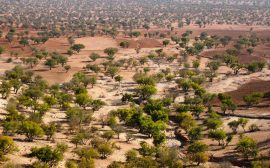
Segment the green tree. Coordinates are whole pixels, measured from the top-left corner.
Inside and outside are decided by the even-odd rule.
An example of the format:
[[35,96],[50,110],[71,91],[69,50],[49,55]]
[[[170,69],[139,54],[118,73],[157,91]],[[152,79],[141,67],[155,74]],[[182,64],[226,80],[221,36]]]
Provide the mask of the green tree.
[[35,157],[42,162],[43,162],[49,165],[49,167],[52,167],[57,165],[59,161],[63,160],[63,157],[65,150],[66,152],[67,146],[57,145],[57,146],[54,150],[52,147],[48,146],[38,148],[36,147],[32,148],[31,151],[30,155],[31,157]]
[[113,57],[118,51],[118,49],[116,48],[106,48],[105,50],[104,48],[104,53],[108,55],[109,57]]
[[25,47],[27,45],[29,45],[29,42],[27,38],[22,38],[19,42],[19,44],[23,45]]
[[0,160],[5,160],[5,155],[10,154],[8,153],[12,153],[12,152],[17,150],[17,148],[12,138],[11,138],[7,136],[0,136]]
[[184,112],[180,113],[177,117],[177,118],[179,121],[179,126],[187,132],[193,127],[197,124],[196,123],[191,114],[186,112]]
[[237,132],[237,130],[240,124],[238,121],[235,120],[230,122],[229,121],[228,125],[232,130],[235,135]]
[[121,41],[119,45],[123,48],[129,48],[130,44],[128,41],[122,41],[122,43]]
[[96,53],[92,53],[89,57],[94,63],[98,58],[102,57],[100,55]]
[[99,152],[102,159],[106,159],[109,155],[111,155],[113,151],[110,143],[106,142],[108,143],[103,143],[98,146],[98,152]]
[[258,92],[256,92],[251,94],[250,94],[243,97],[244,102],[245,102],[248,107],[251,107],[255,105],[259,104],[260,101],[263,96],[263,94]]
[[111,140],[115,134],[115,132],[113,131],[107,131],[102,134],[102,138],[106,139],[107,142]]
[[27,138],[28,141],[32,141],[36,138],[41,136],[45,133],[44,132],[40,125],[34,122],[30,121],[24,121],[21,126],[19,131],[23,134],[25,134]]
[[188,132],[188,136],[191,141],[201,140],[199,139],[201,139],[203,135],[202,134],[202,128],[198,126],[194,126],[196,127],[192,127]]
[[57,66],[57,61],[54,59],[47,59],[44,64],[49,67],[50,71],[53,67],[55,67],[56,64]]
[[118,67],[114,66],[109,66],[106,71],[106,73],[109,77],[110,75],[112,79],[117,75],[118,72],[119,74],[119,70],[120,71]]
[[241,124],[242,129],[243,127],[244,132],[246,132],[245,128],[249,120],[245,118],[239,118],[238,120],[240,126]]
[[217,130],[213,130],[209,131],[209,132],[208,136],[212,139],[218,141],[219,145],[225,146],[225,141],[227,136],[225,131],[221,129]]
[[170,40],[163,40],[163,42],[162,42],[165,47],[170,43]]
[[208,150],[208,146],[205,144],[201,142],[197,141],[196,141],[189,145],[189,146],[187,150],[188,152],[188,158],[193,162],[197,163],[197,165],[201,165],[199,164],[204,163],[208,161],[209,159],[207,154],[206,153],[207,148]]
[[256,141],[251,138],[245,136],[241,138],[237,144],[237,147],[236,148],[239,153],[243,155],[244,158],[249,159],[250,157],[254,158],[256,157],[258,153],[258,149]]
[[91,101],[91,97],[86,93],[81,93],[77,95],[76,96],[76,100],[75,101],[77,104],[85,109],[86,109],[86,107],[90,106]]
[[140,85],[140,86],[136,88],[136,91],[137,95],[142,99],[140,100],[145,100],[149,99],[152,95],[156,94],[157,90],[155,87],[156,86],[148,85]]
[[71,66],[69,65],[65,65],[64,68],[66,70],[66,74],[71,68]]
[[86,47],[82,44],[74,44],[69,48],[72,50],[77,52],[78,53],[82,50],[80,49],[84,49]]
[[0,57],[5,51],[5,49],[4,48],[0,46]]

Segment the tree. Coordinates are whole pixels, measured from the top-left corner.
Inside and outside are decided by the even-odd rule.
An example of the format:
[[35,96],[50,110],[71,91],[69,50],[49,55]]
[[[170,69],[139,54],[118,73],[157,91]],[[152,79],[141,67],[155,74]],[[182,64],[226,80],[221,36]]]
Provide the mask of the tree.
[[89,84],[90,82],[92,89],[96,83],[97,85],[97,77],[96,76],[93,76],[89,77]]
[[192,67],[196,69],[198,69],[200,65],[200,60],[195,60],[192,62],[193,66]]
[[200,140],[202,137],[202,128],[197,126],[193,127],[188,131],[188,136],[191,141],[193,141]]
[[91,147],[83,147],[85,148],[78,149],[76,152],[77,155],[81,158],[89,159],[93,158],[91,159],[95,159],[99,158],[99,154],[100,155],[98,151],[95,149]]
[[110,76],[111,76],[111,77],[113,80],[114,76],[116,76],[119,71],[120,71],[118,67],[114,66],[109,66],[107,69],[106,74]]
[[143,100],[145,100],[149,99],[152,95],[156,94],[157,90],[155,86],[149,85],[140,85],[140,86],[136,88],[137,95]]
[[12,138],[11,138],[7,136],[0,136],[0,160],[5,160],[5,155],[9,154],[10,153],[11,153],[17,149],[17,148]]
[[187,150],[188,152],[188,156],[191,161],[197,163],[197,165],[201,165],[199,164],[204,163],[208,161],[209,159],[206,153],[205,153],[208,147],[207,145],[201,142],[198,141],[191,143]]
[[115,134],[115,132],[113,131],[107,131],[103,133],[101,137],[107,140],[107,142],[111,140]]
[[196,123],[191,114],[186,112],[184,112],[180,113],[177,117],[177,118],[179,121],[179,126],[187,132],[193,127],[197,124]]
[[245,127],[247,124],[249,120],[245,118],[239,118],[238,120],[240,126],[241,124],[242,129],[243,127],[244,133],[245,131]]
[[258,149],[256,141],[251,138],[245,136],[241,138],[237,144],[237,147],[236,148],[239,153],[243,155],[244,158],[249,159],[250,157],[254,158],[256,157],[258,153]]
[[68,123],[70,126],[71,130],[76,130],[76,129],[81,127],[82,124],[89,124],[92,120],[92,112],[89,110],[84,110],[77,107],[72,107],[68,108],[68,109],[66,113],[66,115],[68,122]]
[[250,55],[254,52],[253,48],[248,48],[247,51],[249,54]]
[[109,57],[113,57],[118,51],[118,49],[116,48],[106,48],[105,50],[104,48],[104,53],[108,55]]
[[68,61],[68,57],[60,55],[58,58],[57,63],[60,63],[63,68],[64,66],[67,62]]
[[5,51],[5,49],[4,48],[0,46],[0,57]]
[[9,81],[2,81],[2,83],[0,85],[0,92],[2,96],[3,100],[4,99],[8,98],[9,94],[10,94],[12,85],[11,84]]
[[25,47],[27,45],[29,45],[29,42],[27,38],[22,38],[19,42],[19,44],[23,45]]
[[235,120],[230,122],[229,121],[228,125],[232,130],[235,135],[237,132],[237,130],[240,124],[238,121]]
[[134,161],[136,158],[137,160],[138,154],[138,152],[136,150],[132,149],[128,151],[125,153],[126,160],[127,162]]
[[51,148],[53,147],[47,146],[38,148],[36,147],[32,148],[31,151],[30,155],[31,157],[35,157],[42,162],[43,162],[49,165],[48,166],[52,167],[57,165],[59,161],[61,161],[63,159],[63,155],[67,148],[67,146],[65,145],[59,145],[59,143],[55,149]]
[[44,132],[40,125],[34,122],[30,121],[24,121],[21,126],[19,132],[20,132],[26,135],[28,141],[32,141],[36,138],[41,136],[45,133]]
[[53,67],[55,67],[56,64],[57,66],[57,61],[54,59],[47,59],[45,63],[45,65],[49,67],[50,71]]
[[106,103],[99,99],[95,99],[91,101],[91,104],[90,102],[93,111],[97,111],[102,108],[105,104]]
[[100,55],[96,53],[92,53],[89,57],[94,63],[99,57],[100,59]]
[[205,123],[208,129],[216,129],[222,126],[222,122],[223,123],[220,119],[221,118],[215,118],[209,117],[209,118],[205,120]]
[[244,102],[245,102],[248,107],[251,107],[255,105],[259,104],[260,100],[263,96],[263,94],[258,92],[256,92],[251,94],[250,94],[243,97]]
[[209,132],[208,136],[212,139],[218,141],[219,145],[225,146],[225,141],[223,140],[225,140],[227,136],[225,131],[221,129],[219,130],[213,130],[209,131]]
[[87,70],[90,70],[94,72],[94,73],[98,73],[101,69],[98,65],[94,64],[87,64],[86,67]]
[[82,50],[80,49],[84,49],[86,47],[82,44],[74,44],[69,48],[72,50],[77,52],[78,53]]
[[43,125],[42,128],[44,130],[44,134],[47,136],[47,140],[51,140],[53,137],[56,131],[56,125],[53,123],[51,123],[47,125]]
[[128,41],[122,41],[122,43],[121,41],[119,45],[123,48],[129,48],[130,44]]
[[91,99],[90,95],[89,97],[87,93],[79,93],[81,94],[76,95],[76,100],[75,101],[77,104],[85,109],[86,109],[86,107],[90,105]]
[[110,154],[112,154],[113,151],[111,147],[110,143],[106,142],[107,143],[103,143],[98,146],[98,152],[99,152],[102,159],[106,159]]
[[10,44],[13,40],[14,38],[14,33],[12,32],[8,32],[5,38],[7,39]]
[[160,167],[177,168],[181,168],[183,167],[182,164],[180,156],[179,158],[179,153],[180,153],[179,149],[172,147],[162,147],[158,149],[157,154],[157,160],[160,165]]
[[170,43],[170,40],[165,40],[162,42],[165,47]]
[[66,70],[66,74],[71,68],[71,66],[69,65],[65,65],[64,68]]
[[38,64],[38,59],[35,57],[30,57],[26,59],[25,62],[26,64],[30,64],[30,68],[33,68],[33,66]]

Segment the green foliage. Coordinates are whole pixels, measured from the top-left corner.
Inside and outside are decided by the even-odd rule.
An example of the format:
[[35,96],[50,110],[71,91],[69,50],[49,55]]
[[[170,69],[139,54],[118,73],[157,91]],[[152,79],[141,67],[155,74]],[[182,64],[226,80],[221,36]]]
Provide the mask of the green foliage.
[[118,67],[114,66],[109,66],[106,71],[105,74],[109,76],[111,76],[112,79],[119,73],[120,69]]
[[136,90],[137,95],[141,98],[139,99],[145,100],[149,99],[152,95],[156,94],[157,90],[155,87],[156,86],[150,85],[141,85],[137,87]]
[[122,41],[122,43],[121,41],[119,45],[123,48],[128,48],[130,44],[129,41]]
[[256,157],[258,153],[258,149],[256,141],[251,138],[245,136],[241,138],[237,144],[237,148],[236,148],[239,153],[243,155],[243,157],[246,157],[244,158],[248,159],[251,157],[251,158],[255,158]]
[[103,143],[99,145],[98,148],[98,152],[100,153],[100,157],[103,159],[105,159],[110,155],[112,154],[113,150],[110,143]]
[[243,97],[243,99],[248,107],[251,107],[259,103],[260,101],[263,96],[263,94],[258,92],[256,92],[251,94],[250,94]]
[[84,49],[86,47],[82,44],[74,44],[69,48],[72,50],[77,52],[78,53],[82,50],[80,49]]
[[44,132],[40,125],[37,123],[30,121],[24,121],[21,126],[20,125],[19,132],[20,132],[26,136],[28,141],[32,141],[36,138],[41,136],[45,133]]
[[225,131],[221,129],[217,130],[210,130],[208,135],[209,137],[210,138],[214,140],[218,141],[219,145],[225,146],[225,141],[227,136]]
[[104,53],[108,55],[109,56],[113,57],[118,51],[118,49],[116,48],[106,48],[105,50],[104,48]]
[[30,157],[35,157],[42,162],[49,164],[50,167],[57,165],[59,161],[61,161],[63,159],[63,155],[65,151],[66,150],[58,146],[54,149],[53,148],[49,146],[44,146],[46,147],[41,147],[39,148],[35,147],[31,149]]
[[13,152],[14,150],[15,152],[17,148],[12,138],[11,138],[7,136],[0,136],[0,161],[3,160],[5,160],[5,155],[6,155]]
[[207,162],[209,158],[208,157],[206,153],[206,151],[208,147],[207,145],[201,142],[197,141],[191,144],[190,145],[187,150],[188,152],[188,157],[190,160],[191,161],[197,163],[197,165],[201,165],[199,164],[203,163]]
[[86,147],[76,150],[76,154],[81,158],[83,158],[88,159],[88,160],[92,158],[92,159],[96,159],[100,157],[100,156],[99,152],[95,149],[90,147]]
[[100,55],[96,53],[92,53],[89,57],[93,62],[100,58],[101,56]]
[[188,132],[188,136],[191,141],[193,141],[200,140],[202,137],[203,136],[202,133],[203,129],[202,131],[202,127],[196,126],[194,127],[192,127]]
[[190,113],[183,112],[181,113],[177,116],[178,121],[179,119],[179,124],[181,128],[185,130],[187,132],[193,127],[196,125],[196,121],[195,121]]

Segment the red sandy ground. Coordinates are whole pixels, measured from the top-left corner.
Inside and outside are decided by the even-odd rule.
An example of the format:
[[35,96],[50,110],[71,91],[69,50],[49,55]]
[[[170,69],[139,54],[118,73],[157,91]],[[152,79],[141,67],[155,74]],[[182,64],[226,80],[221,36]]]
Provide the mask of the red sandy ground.
[[147,38],[137,39],[124,38],[120,38],[116,40],[119,45],[122,41],[128,41],[130,44],[129,48],[135,48],[139,47],[144,48],[153,48],[160,47],[163,45],[160,42],[154,39]]

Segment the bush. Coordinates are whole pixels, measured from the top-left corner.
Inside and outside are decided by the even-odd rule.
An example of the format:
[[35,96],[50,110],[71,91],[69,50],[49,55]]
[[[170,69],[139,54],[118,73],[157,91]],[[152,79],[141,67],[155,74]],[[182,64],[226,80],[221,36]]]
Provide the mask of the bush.
[[5,158],[4,156],[10,153],[11,153],[17,149],[15,143],[14,144],[13,139],[7,136],[0,136],[0,160],[4,160]]

